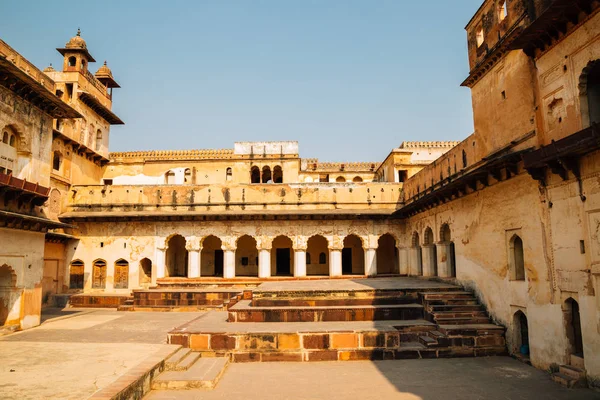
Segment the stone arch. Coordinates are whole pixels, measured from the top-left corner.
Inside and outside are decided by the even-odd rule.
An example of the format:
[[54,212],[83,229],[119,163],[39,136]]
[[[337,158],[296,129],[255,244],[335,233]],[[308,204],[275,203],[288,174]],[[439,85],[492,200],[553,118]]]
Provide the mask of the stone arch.
[[425,229],[423,237],[423,245],[427,246],[428,245],[433,245],[434,243],[434,238],[433,231],[429,226]]
[[291,238],[285,235],[278,235],[272,240],[271,261],[271,275],[286,276],[293,275],[294,271],[294,255],[293,242]]
[[69,289],[84,289],[84,273],[85,267],[83,261],[79,259],[70,262],[69,275]]
[[342,275],[365,275],[365,256],[363,246],[363,241],[361,237],[355,234],[349,234],[343,239],[342,258]]
[[[329,258],[328,253],[329,241],[323,235],[317,234],[310,237],[307,242],[307,275],[329,275]],[[322,259],[324,254],[324,260]],[[322,261],[326,261],[323,264]]]
[[255,183],[256,184],[261,182],[261,177],[260,168],[257,166],[252,166],[250,172],[250,179],[251,183]]
[[261,181],[263,183],[272,183],[272,175],[270,166],[265,166],[262,168]]
[[192,170],[189,168],[185,168],[184,173],[184,183],[187,184],[193,184],[193,177]]
[[273,168],[273,183],[283,183],[283,171],[281,166],[278,165]]
[[165,174],[165,184],[170,185],[172,185],[176,183],[176,175],[174,171],[172,170],[168,170]]
[[227,167],[226,172],[226,181],[232,181],[232,169],[231,167]]
[[443,223],[440,228],[439,237],[441,242],[448,242],[452,241],[451,235],[451,231],[448,223]]
[[223,272],[224,258],[222,245],[223,246],[222,240],[218,237],[214,235],[210,235],[203,238],[201,243],[202,245],[201,256],[201,276],[214,276],[223,277]]
[[600,60],[596,59],[591,61],[583,68],[579,78],[579,86],[580,108],[582,124],[583,129],[589,127],[594,122],[600,122],[596,117],[600,117]]
[[0,326],[4,325],[8,319],[11,310],[20,297],[16,287],[17,283],[17,276],[15,271],[9,265],[5,264],[0,267]]
[[52,219],[56,219],[60,213],[61,209],[61,193],[57,188],[53,188],[50,193],[47,204],[48,206],[48,216]]
[[514,234],[509,241],[509,260],[510,280],[525,280],[524,252],[524,244],[522,239],[518,234]]
[[255,238],[249,235],[242,235],[236,239],[235,262],[235,276],[258,276],[258,255],[257,242]]
[[584,353],[583,340],[580,310],[578,302],[574,298],[570,297],[563,303],[563,311],[566,334],[568,342],[568,356],[573,355],[584,359]]
[[529,330],[527,317],[523,311],[519,310],[514,313],[513,318],[513,338],[514,344],[513,348],[515,353],[525,355],[525,356],[529,355]]
[[183,277],[187,276],[188,262],[188,251],[186,248],[187,243],[186,238],[179,234],[172,234],[167,238],[166,243],[167,250],[166,251],[166,260],[165,277]]
[[353,182],[357,183],[362,182],[363,182],[363,180],[360,176],[356,176],[353,178]]
[[377,274],[399,274],[399,261],[397,243],[395,236],[389,233],[385,233],[378,238],[378,246],[376,251],[377,267]]
[[[8,144],[12,147],[16,148],[18,152],[23,153],[30,153],[30,142],[29,137],[21,127],[18,124],[12,123],[4,126],[3,132],[8,132],[9,136]],[[13,142],[11,145],[11,138],[14,137]]]
[[113,279],[114,283],[114,289],[127,289],[129,286],[129,262],[121,258],[115,262],[114,267],[114,275]]
[[105,260],[101,259],[98,259],[92,262],[92,289],[105,289],[106,285],[107,268],[107,264]]
[[339,176],[336,178],[336,182],[339,183],[345,183],[346,181],[345,177],[341,176]]
[[141,286],[150,284],[152,280],[152,261],[148,258],[147,257],[140,260],[139,267],[139,283]]
[[417,231],[414,231],[411,237],[411,247],[413,247],[415,248],[420,246],[420,240],[419,235]]

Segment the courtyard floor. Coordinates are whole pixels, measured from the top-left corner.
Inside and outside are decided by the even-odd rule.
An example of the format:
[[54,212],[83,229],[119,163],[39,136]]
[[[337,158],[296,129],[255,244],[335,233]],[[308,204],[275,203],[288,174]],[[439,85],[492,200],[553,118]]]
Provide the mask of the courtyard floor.
[[[402,361],[311,363],[265,363],[231,364],[215,389],[211,391],[161,391],[151,393],[146,399],[230,399],[234,398],[255,399],[422,399],[426,400],[441,399],[600,399],[600,393],[589,390],[568,390],[551,381],[548,374],[507,357],[492,357]],[[119,312],[112,310],[44,310],[44,323],[39,327],[0,338],[0,399],[85,399],[100,388],[105,387],[146,358],[171,346],[165,344],[166,332],[206,313],[173,313]]]

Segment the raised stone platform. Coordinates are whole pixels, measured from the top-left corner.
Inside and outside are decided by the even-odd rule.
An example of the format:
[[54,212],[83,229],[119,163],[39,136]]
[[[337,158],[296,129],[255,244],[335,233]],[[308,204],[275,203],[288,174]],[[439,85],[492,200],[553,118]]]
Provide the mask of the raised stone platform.
[[215,309],[220,310],[224,310],[231,298],[241,294],[243,289],[224,288],[219,287],[215,288],[161,288],[142,290],[133,290],[133,298],[119,307],[119,311],[194,311]]
[[128,294],[95,293],[83,293],[81,294],[75,294],[69,297],[69,304],[71,307],[84,308],[117,308],[125,303],[132,297]]

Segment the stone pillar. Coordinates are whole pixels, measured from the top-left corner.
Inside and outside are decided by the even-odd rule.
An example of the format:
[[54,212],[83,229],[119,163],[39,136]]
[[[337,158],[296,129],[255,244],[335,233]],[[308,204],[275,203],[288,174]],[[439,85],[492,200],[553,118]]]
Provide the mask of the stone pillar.
[[156,253],[156,273],[152,275],[152,284],[156,284],[156,279],[164,278],[166,274],[166,253],[168,246],[164,244],[157,246]]
[[365,260],[364,267],[366,276],[377,276],[377,261],[376,248],[364,248],[364,256]]
[[223,277],[226,279],[235,277],[235,250],[225,249],[223,255]]
[[424,245],[422,248],[422,272],[423,276],[427,277],[436,276],[436,270],[437,266],[436,259],[436,247],[434,243],[429,245]]
[[188,278],[198,278],[201,276],[200,267],[200,260],[201,248],[199,244],[193,242],[189,242],[186,244],[186,248],[188,251]]
[[399,270],[399,274],[402,275],[409,275],[409,253],[407,248],[403,247],[398,247],[398,253],[399,261],[398,259]]
[[452,277],[452,267],[451,246],[451,242],[447,242],[439,242],[436,244],[437,254],[437,266],[438,276],[446,278],[448,277]]
[[421,247],[417,246],[418,247],[413,247],[409,248],[408,253],[409,271],[409,275],[414,276],[418,276],[422,275],[422,258]]
[[271,249],[261,248],[263,249],[259,249],[258,259],[258,278],[267,278],[271,277]]
[[307,273],[306,258],[307,242],[305,238],[301,237],[297,237],[294,243],[294,277],[306,277]]
[[330,248],[329,255],[329,262],[330,276],[333,277],[342,276],[342,252],[341,248]]

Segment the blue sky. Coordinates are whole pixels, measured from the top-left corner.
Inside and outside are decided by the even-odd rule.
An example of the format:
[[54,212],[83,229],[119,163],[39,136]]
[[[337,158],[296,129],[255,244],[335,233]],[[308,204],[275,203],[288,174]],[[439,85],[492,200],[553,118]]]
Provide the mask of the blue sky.
[[434,1],[378,0],[218,0],[178,1],[128,0],[27,2],[0,0],[0,37],[40,68],[51,64],[62,68],[62,58],[55,49],[64,45],[79,27],[97,63],[89,65],[93,73],[106,59],[122,89],[115,89],[113,109],[127,124],[111,128],[110,150],[115,151],[156,149],[233,148],[233,141],[299,140],[301,157],[316,157],[324,161],[379,161],[404,140],[461,140],[472,132],[470,90],[459,86],[468,73],[465,26],[483,0]]

